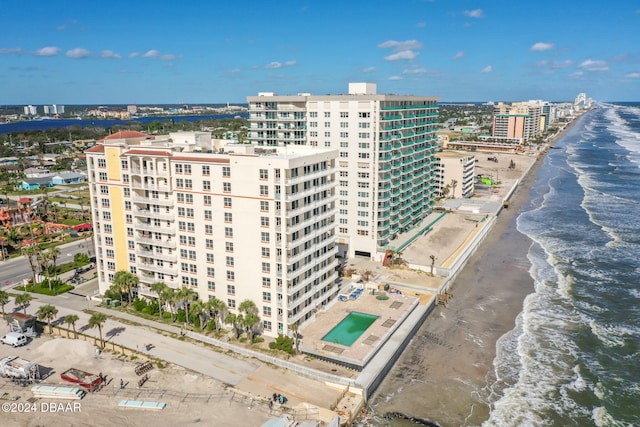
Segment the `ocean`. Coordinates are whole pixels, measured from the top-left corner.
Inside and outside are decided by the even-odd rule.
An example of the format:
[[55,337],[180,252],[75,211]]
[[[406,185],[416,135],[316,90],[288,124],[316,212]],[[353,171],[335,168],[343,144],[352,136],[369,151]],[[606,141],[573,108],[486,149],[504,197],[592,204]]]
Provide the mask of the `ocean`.
[[545,157],[532,193],[532,199],[517,219],[518,230],[534,241],[527,255],[531,264],[530,273],[535,283],[535,292],[527,297],[514,329],[499,340],[494,364],[496,380],[479,392],[479,399],[489,404],[491,414],[483,426],[621,426],[640,425],[640,103],[625,105],[599,104],[597,108],[585,114]]

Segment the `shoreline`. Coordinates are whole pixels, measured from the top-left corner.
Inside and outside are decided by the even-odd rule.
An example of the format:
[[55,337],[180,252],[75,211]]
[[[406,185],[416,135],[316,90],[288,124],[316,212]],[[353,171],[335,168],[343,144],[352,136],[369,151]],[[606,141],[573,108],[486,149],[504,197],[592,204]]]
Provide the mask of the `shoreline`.
[[[526,257],[532,241],[517,230],[517,218],[530,201],[530,195],[544,161],[545,150],[525,174],[510,199],[510,208],[502,210],[493,228],[454,280],[451,289],[455,295],[448,306],[437,306],[417,332],[410,344],[380,385],[368,405],[378,417],[395,420],[390,425],[406,425],[402,418],[447,426],[478,425],[487,420],[490,408],[482,401],[481,390],[492,383],[493,369],[497,341],[515,327],[516,318],[521,312],[524,299],[534,291],[534,282],[529,273],[530,263]],[[578,116],[546,143],[548,149],[564,137],[582,116]]]

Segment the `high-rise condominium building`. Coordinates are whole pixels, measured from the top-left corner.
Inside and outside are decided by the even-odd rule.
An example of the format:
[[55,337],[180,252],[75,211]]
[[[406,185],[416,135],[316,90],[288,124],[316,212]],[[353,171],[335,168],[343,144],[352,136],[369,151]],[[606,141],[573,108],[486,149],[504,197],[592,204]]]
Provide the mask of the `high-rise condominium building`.
[[337,150],[303,147],[256,147],[249,145],[231,144],[218,151],[202,145],[203,139],[192,136],[152,137],[137,133],[113,134],[87,152],[87,157],[100,289],[102,293],[110,287],[117,271],[125,270],[136,274],[140,280],[138,295],[153,298],[157,296],[150,288],[153,283],[163,282],[172,288],[189,287],[195,290],[202,301],[214,297],[223,301],[232,312],[246,299],[253,301],[259,309],[264,334],[271,336],[287,332],[289,325],[302,323],[338,293],[336,230],[335,169]]
[[493,128],[492,135],[495,138],[501,138],[507,140],[520,140],[521,143],[534,138],[542,133],[541,118],[543,107],[542,101],[529,101],[527,102],[516,102],[508,105],[501,102],[494,106]]
[[362,255],[375,259],[381,259],[396,237],[403,233],[417,231],[414,227],[431,212],[436,190],[434,177],[437,142],[435,133],[438,123],[438,97],[377,94],[374,83],[349,83],[349,94],[315,96],[307,93],[290,96],[281,96],[268,92],[248,97],[250,119],[249,141],[260,146],[288,146],[305,145],[339,150],[336,173],[338,205],[337,220],[341,257]]

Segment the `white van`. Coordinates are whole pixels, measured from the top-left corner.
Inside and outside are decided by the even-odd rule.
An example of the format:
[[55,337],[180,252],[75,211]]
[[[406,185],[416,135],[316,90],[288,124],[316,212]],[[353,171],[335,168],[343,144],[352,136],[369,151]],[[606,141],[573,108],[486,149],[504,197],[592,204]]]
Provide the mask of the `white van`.
[[17,332],[11,332],[1,338],[0,337],[0,341],[4,344],[11,345],[15,347],[21,346],[27,344],[27,338],[24,334]]

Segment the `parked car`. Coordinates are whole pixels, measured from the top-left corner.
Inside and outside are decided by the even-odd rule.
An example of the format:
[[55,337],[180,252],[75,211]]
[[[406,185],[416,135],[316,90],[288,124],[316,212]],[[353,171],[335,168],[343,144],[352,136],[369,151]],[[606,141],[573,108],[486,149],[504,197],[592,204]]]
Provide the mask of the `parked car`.
[[11,332],[1,338],[0,337],[0,341],[4,344],[11,345],[15,347],[21,346],[27,344],[28,338],[24,334],[17,332]]

